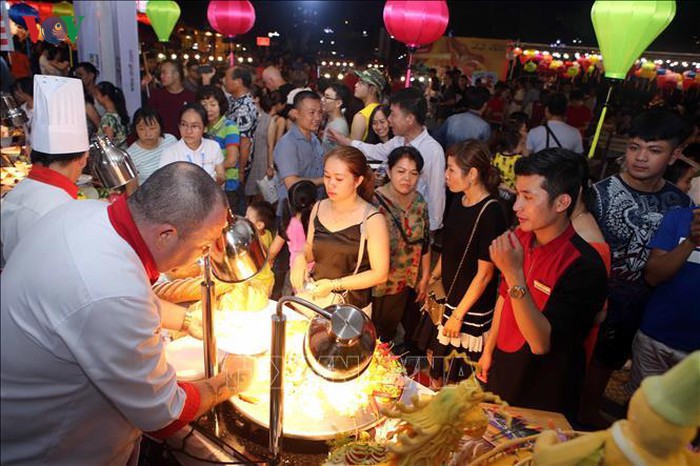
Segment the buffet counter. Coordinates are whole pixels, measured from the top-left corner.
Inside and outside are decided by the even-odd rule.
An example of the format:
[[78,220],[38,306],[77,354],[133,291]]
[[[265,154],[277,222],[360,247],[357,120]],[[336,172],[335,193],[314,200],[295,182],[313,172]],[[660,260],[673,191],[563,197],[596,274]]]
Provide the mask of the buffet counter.
[[[380,408],[393,408],[398,402],[410,407],[414,399],[425,400],[433,397],[435,393],[395,370],[386,348],[378,347],[373,363],[363,376],[348,383],[332,384],[307,371],[303,357],[298,361],[307,321],[291,310],[284,310],[288,318],[286,346],[284,433],[282,458],[283,464],[298,465],[328,464],[329,443],[336,439],[362,435],[377,439],[385,438],[396,429],[399,420],[380,415]],[[226,463],[263,464],[268,460],[269,368],[270,317],[277,304],[271,300],[264,309],[254,312],[226,312],[214,321],[220,350],[240,353],[247,347],[259,362],[255,380],[248,390],[221,404],[167,441],[167,445],[177,459],[184,465],[208,464],[213,461]],[[465,436],[459,443],[460,458],[475,458],[505,441],[530,435],[546,428],[568,431],[572,429],[561,414],[482,404],[490,423],[483,438],[475,440]],[[166,346],[166,356],[176,370],[181,380],[194,380],[203,377],[202,342],[185,336]],[[399,389],[391,396],[387,384]],[[504,422],[505,411],[514,421]],[[369,380],[361,381],[365,374],[370,374]]]

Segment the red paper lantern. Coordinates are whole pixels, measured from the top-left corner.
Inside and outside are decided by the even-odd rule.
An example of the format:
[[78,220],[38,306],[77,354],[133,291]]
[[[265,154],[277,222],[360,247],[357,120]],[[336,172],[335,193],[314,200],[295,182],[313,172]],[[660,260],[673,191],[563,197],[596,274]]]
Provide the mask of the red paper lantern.
[[137,12],[137,21],[140,23],[147,25],[151,25],[150,19],[148,17],[145,13]]
[[522,55],[523,51],[520,47],[515,47],[513,50],[513,54],[514,56],[518,56]]
[[217,31],[229,37],[245,34],[253,27],[255,20],[255,10],[249,0],[214,0],[209,3],[207,13],[207,17],[210,25]]
[[437,40],[445,32],[449,19],[449,10],[445,0],[418,1],[394,0],[388,0],[385,5],[383,15],[385,25],[390,34],[399,41],[413,48],[429,44]]

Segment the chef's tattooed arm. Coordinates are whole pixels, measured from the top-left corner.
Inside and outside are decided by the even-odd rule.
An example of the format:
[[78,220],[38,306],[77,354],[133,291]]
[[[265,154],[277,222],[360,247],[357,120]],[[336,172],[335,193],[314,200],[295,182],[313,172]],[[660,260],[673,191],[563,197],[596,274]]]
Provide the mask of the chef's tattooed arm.
[[247,389],[251,383],[254,375],[255,361],[251,358],[244,356],[240,356],[228,355],[222,363],[220,373],[214,377],[201,381],[192,383],[198,389],[200,396],[200,406],[196,416],[197,418],[216,405]]

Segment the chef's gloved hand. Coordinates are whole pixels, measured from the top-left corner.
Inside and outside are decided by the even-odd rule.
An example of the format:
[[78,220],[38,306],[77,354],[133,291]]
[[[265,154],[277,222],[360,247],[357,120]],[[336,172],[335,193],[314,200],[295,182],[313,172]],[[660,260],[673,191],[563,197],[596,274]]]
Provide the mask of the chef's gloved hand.
[[254,358],[242,355],[227,354],[221,364],[221,373],[225,375],[226,379],[226,385],[229,390],[235,394],[242,392],[248,389],[254,379],[256,371],[256,362]]

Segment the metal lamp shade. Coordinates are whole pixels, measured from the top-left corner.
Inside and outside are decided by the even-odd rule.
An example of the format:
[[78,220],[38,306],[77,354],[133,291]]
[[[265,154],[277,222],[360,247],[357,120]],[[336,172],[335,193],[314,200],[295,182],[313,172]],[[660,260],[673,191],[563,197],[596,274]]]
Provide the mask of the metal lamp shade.
[[354,379],[362,374],[369,366],[372,360],[375,349],[377,337],[375,327],[367,315],[358,308],[348,304],[331,305],[324,310],[331,316],[317,315],[311,321],[304,338],[304,355],[308,365],[319,376],[332,382],[344,382]]
[[28,121],[26,114],[22,108],[17,104],[12,94],[6,92],[2,92],[0,97],[1,101],[0,106],[0,118],[9,122],[13,127],[20,127]]
[[112,189],[122,187],[137,177],[137,171],[129,154],[125,151],[117,147],[105,135],[96,135],[90,145],[90,165],[93,172],[97,177],[105,188]]
[[210,256],[212,271],[215,277],[223,282],[236,283],[248,280],[262,270],[266,263],[266,251],[253,224],[243,217],[231,215],[228,223],[221,235],[212,245],[210,249]]

